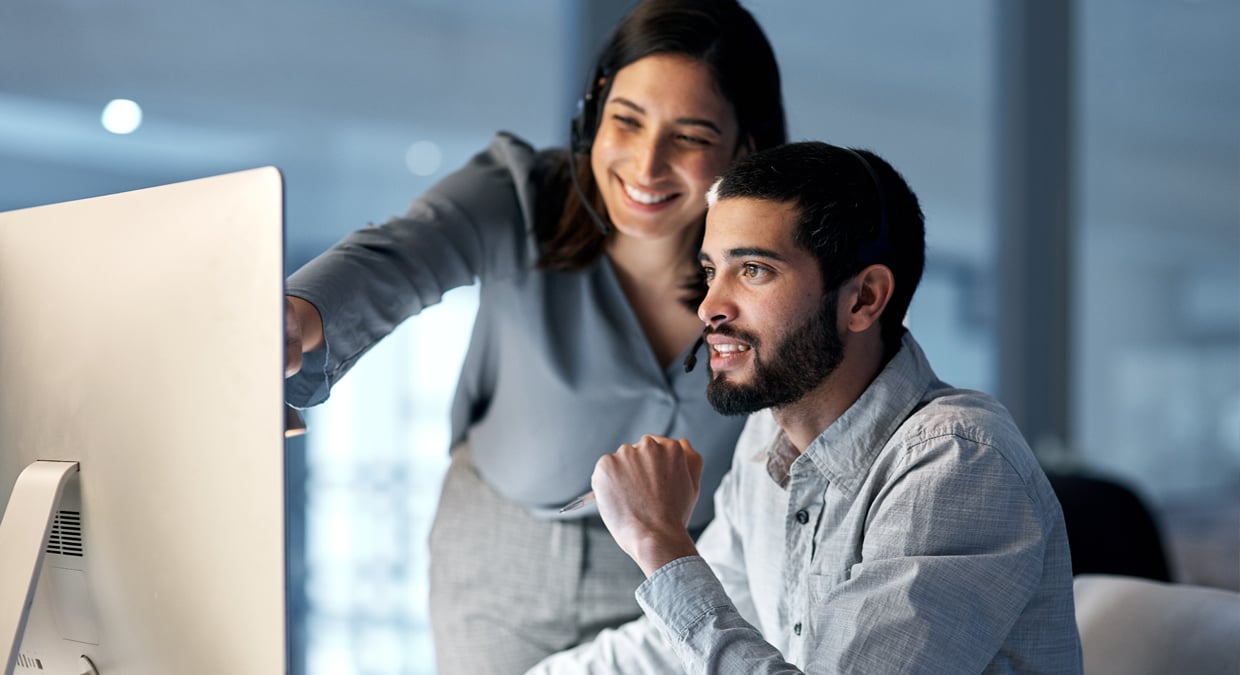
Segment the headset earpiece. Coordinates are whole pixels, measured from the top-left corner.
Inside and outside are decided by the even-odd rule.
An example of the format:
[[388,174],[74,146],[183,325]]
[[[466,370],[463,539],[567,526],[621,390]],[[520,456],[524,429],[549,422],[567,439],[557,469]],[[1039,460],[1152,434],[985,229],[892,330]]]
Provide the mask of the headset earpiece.
[[607,236],[609,232],[608,222],[591,205],[579,180],[576,159],[578,154],[586,154],[590,152],[597,128],[599,98],[607,81],[606,74],[597,69],[592,73],[590,85],[583,98],[579,100],[577,114],[572,120],[570,126],[569,174],[574,188],[584,208],[603,236]]
[[588,102],[589,95],[578,100],[576,114],[572,120],[570,128],[570,150],[576,154],[584,154],[590,151],[592,144],[592,125],[588,119],[587,108],[591,107]]
[[891,254],[889,229],[884,191],[877,173],[863,155],[850,148],[844,147],[844,150],[853,156],[861,163],[871,180],[876,192],[879,209],[879,231],[876,238],[861,245],[858,254],[861,265],[868,265],[878,263],[890,264]]
[[572,152],[584,154],[590,151],[597,130],[599,99],[602,91],[607,81],[606,75],[597,69],[592,74],[589,86],[583,97],[578,101],[576,114],[571,123],[570,130],[570,147]]

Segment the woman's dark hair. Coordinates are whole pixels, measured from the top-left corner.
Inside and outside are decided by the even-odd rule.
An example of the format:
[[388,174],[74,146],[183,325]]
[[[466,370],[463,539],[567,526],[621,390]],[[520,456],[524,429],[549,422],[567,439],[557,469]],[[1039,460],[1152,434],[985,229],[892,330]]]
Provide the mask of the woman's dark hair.
[[[752,15],[734,0],[644,0],[618,23],[595,64],[579,114],[573,121],[570,155],[557,173],[566,181],[573,170],[580,189],[569,189],[557,221],[541,224],[542,254],[537,267],[554,270],[578,270],[587,267],[602,255],[610,230],[606,222],[606,211],[587,157],[600,121],[599,110],[606,100],[616,72],[642,58],[659,54],[683,55],[708,65],[723,98],[731,104],[739,126],[738,143],[751,143],[757,151],[786,142],[786,128],[778,66],[766,36]],[[585,160],[570,161],[571,155],[586,156]]]

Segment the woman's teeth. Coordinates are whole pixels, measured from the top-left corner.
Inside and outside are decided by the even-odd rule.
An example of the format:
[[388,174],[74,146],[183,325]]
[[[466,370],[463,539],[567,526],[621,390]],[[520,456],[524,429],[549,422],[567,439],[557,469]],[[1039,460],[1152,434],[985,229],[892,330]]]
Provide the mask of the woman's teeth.
[[640,190],[629,185],[625,184],[624,189],[628,196],[635,201],[644,204],[651,205],[663,202],[671,198],[674,194],[660,194],[652,193]]

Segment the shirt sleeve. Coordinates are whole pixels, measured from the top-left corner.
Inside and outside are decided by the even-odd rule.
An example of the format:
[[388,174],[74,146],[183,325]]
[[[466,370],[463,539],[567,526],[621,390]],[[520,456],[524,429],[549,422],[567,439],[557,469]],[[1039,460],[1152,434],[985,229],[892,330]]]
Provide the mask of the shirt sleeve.
[[440,301],[446,291],[486,278],[515,274],[529,267],[533,188],[527,183],[533,150],[507,134],[499,134],[489,148],[415,200],[406,214],[382,224],[357,230],[289,276],[285,292],[314,304],[323,318],[326,348],[305,354],[302,371],[286,382],[286,399],[298,407],[319,404],[327,398],[330,387],[364,354],[403,320]]
[[[1010,631],[1038,589],[1041,580],[1049,509],[1043,507],[1026,480],[994,447],[951,435],[926,441],[911,450],[876,495],[867,517],[861,557],[844,580],[811,577],[809,591],[816,643],[806,651],[816,670],[829,673],[875,672],[982,673],[993,663],[1005,663],[1002,648]],[[1034,665],[1015,661],[1005,664],[1014,671],[1034,672]]]
[[745,539],[736,525],[750,506],[744,484],[747,480],[771,481],[765,473],[765,462],[754,458],[766,456],[764,450],[774,433],[773,420],[754,415],[739,439],[731,470],[725,477],[715,496],[716,517],[703,533],[697,545],[700,555],[678,559],[657,570],[637,591],[637,599],[650,623],[661,631],[686,673],[751,673],[755,674],[800,673],[762,634],[749,583],[749,575],[761,571],[748,569],[744,547]]
[[763,637],[762,633],[743,617],[708,564],[700,556],[680,558],[660,568],[638,589],[638,600],[650,622],[662,632],[679,659],[684,673],[692,674],[709,674],[716,673],[789,674],[802,672],[785,661],[780,652]]
[[670,675],[681,672],[679,661],[659,630],[644,616],[614,629],[605,629],[591,641],[569,650],[555,654],[545,659],[528,671],[526,675]]
[[[545,659],[527,675],[600,675],[604,673],[620,675],[657,675],[686,672],[797,672],[793,670],[749,671],[752,660],[724,661],[697,657],[702,648],[680,644],[687,639],[719,646],[730,638],[763,646],[778,656],[749,622],[757,620],[749,589],[742,542],[729,509],[745,508],[739,497],[741,477],[738,463],[752,454],[753,437],[766,438],[766,429],[753,429],[753,419],[739,440],[732,466],[714,496],[716,515],[696,543],[700,555],[680,558],[655,571],[638,589],[636,594],[645,616],[614,630],[603,630],[593,641]],[[738,628],[733,636],[718,636],[697,620],[722,615],[720,622]],[[739,669],[725,668],[727,662],[745,666]]]
[[797,673],[801,672],[785,662],[776,649],[765,641],[758,630],[746,621],[732,603],[712,570],[699,555],[676,560],[657,570],[638,591],[638,599],[646,615],[616,629],[603,630],[593,641],[546,658],[526,675],[665,675],[675,673]]

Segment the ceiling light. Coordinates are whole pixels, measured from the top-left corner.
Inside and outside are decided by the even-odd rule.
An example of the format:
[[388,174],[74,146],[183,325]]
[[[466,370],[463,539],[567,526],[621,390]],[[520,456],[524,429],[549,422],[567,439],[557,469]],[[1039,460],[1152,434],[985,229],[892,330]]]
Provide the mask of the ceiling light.
[[104,107],[100,122],[106,130],[115,134],[128,134],[136,130],[142,122],[142,110],[136,102],[126,99],[116,99],[111,101]]
[[405,156],[406,165],[413,174],[420,176],[428,176],[433,174],[439,169],[442,159],[442,154],[438,145],[431,141],[420,141],[412,144],[408,149]]

